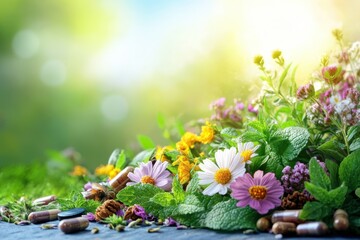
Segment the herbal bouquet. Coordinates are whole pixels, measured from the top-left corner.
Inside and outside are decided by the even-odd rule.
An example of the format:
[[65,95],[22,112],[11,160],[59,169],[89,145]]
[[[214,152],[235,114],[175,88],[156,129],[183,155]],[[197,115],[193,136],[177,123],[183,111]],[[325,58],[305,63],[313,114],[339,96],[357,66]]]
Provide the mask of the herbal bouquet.
[[[193,122],[185,127],[177,125],[177,135],[167,128],[167,123],[163,117],[159,116],[158,123],[169,143],[167,146],[157,146],[147,136],[139,136],[139,141],[144,150],[131,159],[126,156],[125,151],[114,151],[107,164],[96,169],[96,175],[106,176],[107,182],[96,183],[95,178],[84,187],[83,196],[90,201],[105,202],[94,211],[96,220],[101,221],[112,214],[102,215],[104,204],[110,200],[119,203],[120,212],[114,211],[125,219],[154,219],[171,221],[181,226],[229,231],[250,229],[269,230],[269,225],[262,226],[258,219],[267,219],[274,213],[286,210],[298,210],[297,221],[322,221],[330,231],[340,231],[349,230],[355,233],[360,225],[360,94],[360,42],[344,45],[341,30],[334,30],[333,33],[340,47],[321,59],[321,66],[313,75],[308,83],[298,87],[295,79],[296,67],[286,63],[280,51],[274,51],[272,57],[276,65],[276,69],[269,69],[262,56],[256,56],[253,60],[261,72],[262,89],[257,98],[245,103],[236,98],[232,105],[226,105],[226,98],[220,98],[209,105],[214,113],[211,117]],[[86,175],[87,171],[76,165],[73,175]],[[336,216],[340,212],[343,218],[340,224]],[[66,201],[60,199],[60,204],[66,205]]]

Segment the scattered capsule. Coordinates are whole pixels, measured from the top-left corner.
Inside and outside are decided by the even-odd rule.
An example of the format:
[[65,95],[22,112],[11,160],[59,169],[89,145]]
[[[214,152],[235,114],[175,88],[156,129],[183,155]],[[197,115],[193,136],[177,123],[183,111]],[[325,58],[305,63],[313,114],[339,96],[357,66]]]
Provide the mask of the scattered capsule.
[[55,220],[57,219],[57,214],[61,212],[59,209],[54,209],[50,210],[47,210],[43,211],[33,212],[29,214],[28,219],[30,222],[35,224],[42,223]]
[[324,222],[318,221],[320,222],[311,222],[300,224],[297,226],[296,231],[298,235],[323,235],[327,233],[328,231],[328,227]]
[[340,209],[338,209],[334,214],[334,219],[333,226],[335,230],[340,231],[344,231],[348,229],[349,228],[349,224],[348,215],[344,210]]
[[155,227],[157,228],[150,228],[148,229],[148,233],[152,233],[159,232],[161,228],[159,227]]
[[134,221],[131,221],[128,225],[129,228],[133,228],[137,227],[138,224],[142,222],[142,219],[140,218]]
[[123,232],[125,230],[125,226],[121,225],[117,225],[115,228],[116,231],[119,232]]
[[299,218],[299,217],[301,210],[286,210],[284,211],[278,211],[273,213],[271,219],[272,223],[281,222],[285,222],[300,223],[305,222]]
[[291,234],[296,232],[296,225],[294,223],[290,222],[277,222],[273,224],[272,228],[272,232],[275,234]]
[[65,219],[60,221],[59,225],[59,229],[63,232],[67,234],[70,233],[72,233],[84,230],[89,226],[89,222],[88,219],[81,217],[76,217],[78,218]]
[[145,225],[151,226],[150,225],[154,224],[154,221],[151,221],[145,220]]
[[264,231],[262,232],[269,231],[271,227],[271,224],[269,218],[265,217],[260,217],[262,218],[259,218],[256,224],[256,226],[259,231]]
[[98,228],[94,227],[95,228],[92,228],[91,232],[92,234],[96,234],[99,233],[100,230]]
[[128,166],[119,173],[112,179],[111,179],[109,183],[111,187],[112,187],[116,195],[121,189],[125,188],[126,185],[130,180],[127,175],[129,173],[134,171],[134,168],[130,166]]
[[35,205],[39,206],[43,205],[47,205],[51,202],[55,201],[56,200],[56,196],[54,195],[49,195],[51,196],[47,196],[36,199],[32,202],[34,206]]
[[16,221],[15,224],[18,225],[24,226],[25,225],[29,225],[32,223],[29,221],[23,220],[21,221]]
[[57,225],[55,224],[42,224],[41,227],[43,229],[53,229],[57,228]]

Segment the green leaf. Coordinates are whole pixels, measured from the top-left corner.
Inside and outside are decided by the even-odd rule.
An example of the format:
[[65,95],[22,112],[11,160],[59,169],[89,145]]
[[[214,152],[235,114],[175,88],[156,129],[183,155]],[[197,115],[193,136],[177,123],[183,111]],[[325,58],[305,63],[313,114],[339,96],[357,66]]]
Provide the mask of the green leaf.
[[221,136],[228,138],[235,138],[239,136],[239,133],[237,129],[229,127],[225,128],[220,131]]
[[245,142],[257,142],[263,139],[265,139],[266,136],[262,133],[253,131],[248,131],[242,134],[242,138],[244,141]]
[[307,202],[302,209],[299,217],[302,219],[307,220],[322,220],[326,217],[331,215],[333,212],[332,208],[324,204],[319,202],[314,201],[312,202]]
[[289,127],[279,131],[277,134],[287,141],[281,141],[279,142],[285,145],[276,145],[273,150],[280,155],[283,159],[287,160],[291,160],[295,159],[306,145],[310,136],[309,132],[305,128],[299,127]]
[[330,190],[331,188],[331,184],[330,179],[323,169],[320,165],[315,158],[312,158],[309,163],[309,171],[310,179],[311,183],[321,187],[325,189]]
[[328,206],[333,208],[337,208],[341,207],[345,199],[347,191],[347,187],[344,185],[330,191],[328,191],[325,189],[321,187],[308,182],[305,182],[305,187],[308,192],[312,195],[320,202]]
[[360,149],[360,138],[355,139],[351,144],[350,143],[349,149],[351,152],[356,150]]
[[356,196],[360,198],[360,188],[357,188],[355,191]]
[[289,64],[282,73],[282,74],[279,79],[278,92],[280,92],[280,89],[283,83],[283,82],[285,79],[292,64]]
[[327,159],[325,162],[326,163],[326,167],[328,170],[330,174],[330,177],[331,187],[334,188],[338,187],[340,185],[338,171],[339,167],[334,161],[330,160]]
[[354,125],[356,126],[352,126],[348,129],[347,134],[347,140],[350,142],[356,134],[357,135],[360,131],[360,125]]
[[345,183],[347,187],[348,185],[348,191],[351,192],[355,190],[356,188],[360,187],[360,157],[360,150],[357,150],[346,157],[341,163],[339,169],[339,176],[341,181]]
[[172,192],[174,196],[175,201],[178,203],[183,202],[185,198],[185,190],[184,192],[183,187],[180,182],[177,176],[173,178],[172,187]]
[[317,148],[328,158],[336,160],[337,162],[341,162],[345,156],[342,150],[337,143],[336,140],[331,140],[326,142]]
[[179,120],[176,120],[175,126],[178,132],[179,136],[180,136],[184,135],[186,131],[185,130],[183,122],[178,119]]
[[150,137],[143,135],[138,135],[137,138],[140,145],[144,150],[155,148],[156,146],[155,144]]
[[256,130],[256,131],[261,133],[262,132],[266,129],[266,128],[262,122],[258,121],[251,121],[247,126],[251,128]]
[[273,152],[270,152],[268,156],[270,156],[269,157],[266,162],[265,172],[273,172],[276,176],[277,179],[280,179],[282,175],[282,171],[284,167],[282,164],[281,159],[280,157]]
[[166,125],[166,122],[165,117],[162,113],[158,113],[157,118],[157,123],[160,129],[164,129]]
[[199,181],[198,176],[196,172],[195,171],[192,175],[191,179],[189,183],[186,188],[186,193],[194,193],[199,192]]
[[162,206],[162,207],[166,207],[176,205],[176,202],[173,195],[171,193],[167,192],[162,192],[158,193],[151,198],[150,197],[150,201],[151,201]]
[[126,155],[124,150],[122,150],[118,156],[116,163],[116,168],[123,169],[125,167],[126,161]]
[[255,210],[248,207],[242,208],[236,207],[236,200],[230,198],[230,200],[216,204],[212,209],[207,215],[205,219],[205,226],[212,229],[217,230],[231,231],[235,230],[250,229],[255,229],[257,220],[260,216]]
[[138,166],[136,165],[140,162],[148,162],[153,155],[156,149],[157,148],[152,148],[154,149],[148,149],[141,152],[137,154],[129,164],[131,166]]

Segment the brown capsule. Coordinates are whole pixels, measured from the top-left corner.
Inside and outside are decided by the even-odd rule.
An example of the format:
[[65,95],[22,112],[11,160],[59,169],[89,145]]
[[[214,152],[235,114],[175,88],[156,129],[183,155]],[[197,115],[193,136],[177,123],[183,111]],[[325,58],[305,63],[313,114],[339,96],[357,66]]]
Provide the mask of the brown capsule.
[[50,221],[57,220],[58,214],[58,213],[62,212],[58,209],[53,209],[51,210],[47,210],[43,211],[33,212],[29,214],[28,219],[30,222],[35,224],[42,223]]
[[301,212],[301,210],[286,210],[284,211],[278,211],[273,213],[271,219],[272,223],[281,222],[289,222],[296,223],[296,224],[304,222],[304,221],[299,218],[299,216]]
[[111,179],[109,183],[111,187],[112,187],[115,193],[115,194],[119,192],[122,189],[126,187],[126,185],[130,180],[127,175],[129,173],[134,171],[134,168],[130,166],[128,166],[119,173],[112,179]]
[[33,201],[33,205],[41,206],[42,205],[47,205],[51,202],[55,201],[56,200],[56,196],[54,195],[49,195],[51,196],[47,196],[36,199]]
[[324,222],[320,221],[318,222],[311,222],[300,224],[297,226],[296,231],[298,235],[323,235],[327,233],[328,231],[328,227]]
[[72,233],[84,230],[89,226],[89,222],[88,219],[81,217],[76,217],[78,218],[65,219],[61,221],[60,220],[59,226],[58,226],[61,231],[67,234],[70,233]]
[[269,231],[271,227],[271,224],[269,218],[265,217],[260,217],[262,218],[259,218],[256,224],[256,226],[259,231],[264,231],[262,232]]
[[348,229],[349,227],[349,221],[347,217],[339,216],[337,216],[334,220],[333,225],[334,229],[338,231],[344,231]]
[[272,228],[272,232],[275,234],[291,234],[296,232],[296,225],[294,223],[288,222],[277,222],[273,224]]
[[334,214],[334,218],[341,217],[348,218],[348,216],[347,212],[341,209],[337,209],[339,210],[336,210]]

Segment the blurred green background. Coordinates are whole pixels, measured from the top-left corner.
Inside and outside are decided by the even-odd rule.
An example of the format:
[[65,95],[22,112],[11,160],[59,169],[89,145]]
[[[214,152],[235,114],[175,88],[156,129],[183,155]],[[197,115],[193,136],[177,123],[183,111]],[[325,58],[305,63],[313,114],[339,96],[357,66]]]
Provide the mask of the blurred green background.
[[47,157],[45,153],[48,149],[61,150],[72,146],[82,155],[83,165],[91,169],[106,163],[113,149],[118,148],[132,149],[135,153],[139,148],[136,139],[137,134],[149,135],[160,144],[163,140],[156,122],[157,114],[161,113],[168,118],[178,118],[183,121],[210,116],[209,103],[225,95],[230,103],[234,97],[244,100],[252,98],[260,90],[256,67],[252,61],[254,54],[263,54],[270,64],[272,50],[281,49],[286,59],[299,65],[297,81],[302,82],[309,80],[312,71],[318,67],[319,59],[335,45],[331,35],[331,29],[342,26],[346,40],[353,41],[360,38],[359,16],[360,1],[318,0],[268,1],[264,0],[222,1],[149,1],[131,0],[127,1],[107,0],[1,0],[0,8],[0,167],[29,163],[36,160],[45,161]]

